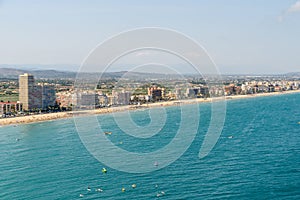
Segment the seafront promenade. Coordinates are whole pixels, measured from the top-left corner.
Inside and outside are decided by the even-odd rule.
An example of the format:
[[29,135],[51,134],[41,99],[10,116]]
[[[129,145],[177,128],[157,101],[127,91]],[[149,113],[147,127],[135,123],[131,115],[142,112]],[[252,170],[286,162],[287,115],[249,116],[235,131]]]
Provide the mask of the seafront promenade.
[[150,108],[158,107],[175,106],[181,104],[190,104],[208,102],[215,101],[219,101],[224,99],[229,100],[241,99],[261,97],[290,94],[295,93],[300,93],[300,90],[289,90],[291,91],[278,92],[266,93],[262,93],[250,95],[236,95],[223,97],[209,98],[205,99],[203,98],[191,99],[172,101],[168,101],[152,103],[144,104],[140,106],[130,105],[114,107],[104,108],[92,110],[78,111],[61,112],[45,114],[40,114],[24,116],[8,118],[0,118],[0,126],[11,125],[30,123],[45,121],[55,120],[65,118],[69,118],[74,116],[78,116],[98,114],[102,114],[132,110]]

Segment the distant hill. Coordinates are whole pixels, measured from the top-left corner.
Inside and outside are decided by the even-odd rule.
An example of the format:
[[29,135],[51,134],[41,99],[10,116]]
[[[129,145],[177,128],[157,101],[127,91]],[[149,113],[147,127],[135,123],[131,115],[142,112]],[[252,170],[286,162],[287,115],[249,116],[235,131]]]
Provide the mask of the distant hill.
[[26,73],[26,71],[24,70],[15,69],[5,68],[0,68],[0,78],[17,78],[17,76],[21,74]]
[[[0,78],[18,79],[18,76],[25,73],[29,73],[35,76],[35,78],[40,79],[75,79],[77,75],[77,72],[71,71],[48,70],[34,69],[26,69],[2,67],[2,69],[0,65]],[[102,76],[102,78],[122,78],[120,77],[129,78],[134,80],[165,79],[169,79],[180,78],[180,75],[172,74],[147,73],[137,72],[133,72],[122,71],[118,72],[105,72]],[[300,78],[300,72],[291,72],[291,73],[272,75],[273,76],[280,76],[287,77]],[[84,73],[84,77],[92,79],[99,78],[99,73]],[[224,77],[239,76],[246,76],[244,75],[224,75]],[[192,77],[196,75],[191,75]],[[261,76],[263,75],[258,75]]]
[[[29,73],[35,76],[35,78],[39,79],[43,78],[48,79],[72,79],[76,78],[77,74],[76,72],[67,71],[49,70],[31,70],[27,69],[5,68],[1,68],[0,66],[0,78],[3,78],[18,79],[18,76],[25,73]],[[134,79],[138,80],[155,79],[164,79],[177,78],[180,76],[176,75],[168,75],[164,74],[152,73],[132,72],[122,71],[120,72],[107,72],[102,75],[102,78],[121,78],[121,77]],[[84,76],[91,79],[94,79],[99,77],[99,73],[84,73]]]
[[291,72],[284,75],[294,77],[299,77],[300,79],[300,72]]
[[8,78],[17,79],[19,75],[26,73],[29,73],[33,75],[37,78],[75,78],[76,74],[75,72],[68,72],[52,70],[26,70],[11,68],[0,68],[0,78]]

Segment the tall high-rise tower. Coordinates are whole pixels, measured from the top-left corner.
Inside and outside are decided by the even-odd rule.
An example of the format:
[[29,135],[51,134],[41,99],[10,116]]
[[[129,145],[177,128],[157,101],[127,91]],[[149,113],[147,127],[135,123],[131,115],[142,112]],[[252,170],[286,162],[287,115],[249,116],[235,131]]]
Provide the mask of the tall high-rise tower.
[[35,87],[34,84],[34,76],[27,73],[23,74],[25,75],[20,75],[19,78],[19,100],[22,104],[23,102],[23,109],[25,110],[29,110],[34,108],[35,107],[34,102],[34,98],[33,100]]
[[25,73],[24,75],[20,75],[19,78],[19,100],[23,105],[23,109],[29,111],[29,110],[40,109],[46,109],[50,106],[54,106],[56,101],[56,98],[55,89],[54,85],[44,84],[37,84],[36,86],[35,81],[33,75],[32,75]]

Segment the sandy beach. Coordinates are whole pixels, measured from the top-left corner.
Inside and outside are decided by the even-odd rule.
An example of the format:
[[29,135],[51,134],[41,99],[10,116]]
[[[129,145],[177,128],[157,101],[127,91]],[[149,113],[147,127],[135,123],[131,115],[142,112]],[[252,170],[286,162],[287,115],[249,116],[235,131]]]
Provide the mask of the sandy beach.
[[[37,122],[53,120],[65,118],[69,118],[74,116],[82,115],[101,114],[131,110],[150,108],[154,107],[158,107],[173,106],[181,104],[188,104],[197,103],[210,102],[213,100],[221,100],[225,97],[218,97],[216,98],[211,98],[203,99],[203,98],[183,100],[172,101],[160,102],[145,104],[139,106],[131,105],[115,107],[104,108],[93,110],[77,111],[63,112],[44,114],[30,115],[11,118],[0,118],[0,126],[8,125],[12,125]],[[225,99],[228,100],[242,99],[251,98],[263,97],[267,96],[282,95],[294,93],[300,93],[300,90],[290,90],[292,91],[278,92],[268,93],[264,93],[249,95],[242,95],[226,96]]]

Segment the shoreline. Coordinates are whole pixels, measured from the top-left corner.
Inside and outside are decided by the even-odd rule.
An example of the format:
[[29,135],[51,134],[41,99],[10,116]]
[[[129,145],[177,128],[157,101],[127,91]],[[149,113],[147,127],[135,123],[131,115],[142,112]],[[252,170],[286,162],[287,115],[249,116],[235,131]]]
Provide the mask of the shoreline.
[[264,93],[254,94],[242,95],[238,95],[222,97],[210,98],[205,99],[201,98],[181,100],[169,101],[163,102],[159,102],[144,104],[140,106],[130,105],[115,107],[103,108],[94,110],[76,111],[61,112],[55,113],[40,114],[24,116],[9,118],[0,118],[0,127],[3,126],[23,124],[33,123],[47,121],[55,120],[74,117],[74,115],[82,116],[87,115],[91,115],[95,114],[97,115],[101,114],[105,114],[124,111],[131,110],[135,110],[152,108],[157,107],[163,107],[181,105],[200,103],[222,100],[226,100],[246,99],[259,97],[263,97],[281,95],[289,94],[300,93],[300,90],[292,90],[288,91],[280,92]]

